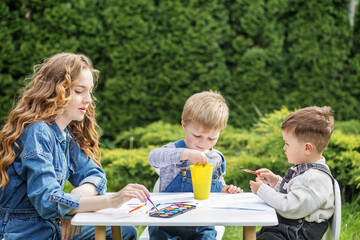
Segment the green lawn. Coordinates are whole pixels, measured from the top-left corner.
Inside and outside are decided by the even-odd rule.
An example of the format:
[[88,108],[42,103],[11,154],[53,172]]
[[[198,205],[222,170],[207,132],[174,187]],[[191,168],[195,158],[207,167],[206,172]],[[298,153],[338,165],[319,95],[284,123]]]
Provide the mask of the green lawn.
[[[341,231],[340,240],[356,239],[360,239],[360,205],[354,203],[348,204],[350,203],[345,203],[342,207],[342,218]],[[237,227],[227,226],[222,240],[242,239],[242,227]],[[136,226],[139,237],[145,226]]]

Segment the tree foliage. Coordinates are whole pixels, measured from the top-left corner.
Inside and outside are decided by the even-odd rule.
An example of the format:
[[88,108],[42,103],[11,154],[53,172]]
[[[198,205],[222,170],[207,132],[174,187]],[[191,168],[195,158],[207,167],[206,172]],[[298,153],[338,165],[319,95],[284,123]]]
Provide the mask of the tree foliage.
[[118,133],[159,120],[174,124],[180,122],[182,108],[187,98],[197,92],[210,89],[220,91],[225,97],[230,107],[229,125],[249,128],[266,114],[282,107],[297,108],[313,105],[329,105],[334,109],[337,120],[359,119],[360,77],[360,53],[359,3],[353,27],[348,18],[350,0],[321,0],[317,1],[295,0],[284,1],[278,0],[153,0],[110,0],[106,1],[96,0],[16,0],[2,0],[0,4],[0,116],[2,124],[17,97],[16,91],[25,84],[24,79],[32,73],[32,67],[46,57],[59,52],[80,52],[91,58],[95,66],[101,73],[96,91],[98,120],[102,128],[103,140],[108,143],[114,140]]

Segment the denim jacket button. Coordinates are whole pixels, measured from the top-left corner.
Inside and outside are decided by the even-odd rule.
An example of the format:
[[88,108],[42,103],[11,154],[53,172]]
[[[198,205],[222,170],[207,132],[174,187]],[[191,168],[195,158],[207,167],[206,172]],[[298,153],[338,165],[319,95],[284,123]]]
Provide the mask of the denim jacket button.
[[298,223],[302,223],[303,221],[304,220],[300,219],[299,218]]

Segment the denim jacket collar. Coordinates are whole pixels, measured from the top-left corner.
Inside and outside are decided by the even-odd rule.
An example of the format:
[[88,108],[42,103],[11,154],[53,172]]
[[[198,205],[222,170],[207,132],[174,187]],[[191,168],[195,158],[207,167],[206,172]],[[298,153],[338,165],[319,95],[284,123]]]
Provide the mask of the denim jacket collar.
[[[53,125],[52,123],[51,127],[54,132],[55,136],[57,140],[57,141],[61,143],[62,142],[67,139],[63,135],[62,131],[57,124],[56,121],[53,121]],[[68,129],[66,127],[64,130],[67,137],[67,138],[72,139],[72,137]]]

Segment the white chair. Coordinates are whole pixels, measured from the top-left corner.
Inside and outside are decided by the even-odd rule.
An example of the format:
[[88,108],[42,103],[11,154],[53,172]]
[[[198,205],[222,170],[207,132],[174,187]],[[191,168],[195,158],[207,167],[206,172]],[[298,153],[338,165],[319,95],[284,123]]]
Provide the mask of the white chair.
[[[215,226],[215,230],[217,231],[217,235],[216,239],[219,240],[221,240],[223,236],[225,231],[225,227],[223,226]],[[148,227],[146,227],[138,239],[139,240],[149,240],[149,238]],[[153,192],[159,192],[159,188],[160,182],[159,177],[154,185]]]
[[160,181],[159,177],[154,185],[153,190],[153,192],[159,192],[160,186]]
[[323,238],[325,240],[339,240],[341,228],[341,193],[340,188],[338,182],[334,179],[335,208],[334,213],[334,214],[330,220],[329,225],[329,227]]
[[[215,230],[217,231],[217,235],[216,239],[219,240],[221,240],[223,236],[225,231],[225,227],[223,226],[215,226]],[[146,227],[138,239],[139,240],[149,240],[149,238],[148,227]]]

